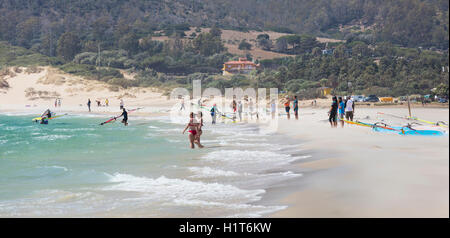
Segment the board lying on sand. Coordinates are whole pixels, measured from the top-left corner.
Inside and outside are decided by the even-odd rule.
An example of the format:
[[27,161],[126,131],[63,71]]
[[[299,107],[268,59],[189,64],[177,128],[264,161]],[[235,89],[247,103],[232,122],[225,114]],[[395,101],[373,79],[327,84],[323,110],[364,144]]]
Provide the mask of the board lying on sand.
[[360,122],[361,121],[352,122],[354,121],[342,120],[345,122],[349,124],[357,125],[366,127],[370,127],[375,131],[380,132],[393,133],[402,135],[406,135],[427,136],[440,136],[444,135],[444,132],[436,130],[425,130],[415,129],[410,126],[396,127],[391,126],[384,124],[379,124],[375,123],[375,124]]

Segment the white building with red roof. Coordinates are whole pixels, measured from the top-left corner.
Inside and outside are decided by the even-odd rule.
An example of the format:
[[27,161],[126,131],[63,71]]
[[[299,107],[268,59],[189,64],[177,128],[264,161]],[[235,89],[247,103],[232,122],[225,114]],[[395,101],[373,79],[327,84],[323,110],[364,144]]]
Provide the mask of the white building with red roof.
[[240,74],[247,74],[254,70],[256,70],[260,65],[248,60],[245,58],[239,58],[238,61],[231,61],[225,62],[222,71],[223,69],[223,75]]

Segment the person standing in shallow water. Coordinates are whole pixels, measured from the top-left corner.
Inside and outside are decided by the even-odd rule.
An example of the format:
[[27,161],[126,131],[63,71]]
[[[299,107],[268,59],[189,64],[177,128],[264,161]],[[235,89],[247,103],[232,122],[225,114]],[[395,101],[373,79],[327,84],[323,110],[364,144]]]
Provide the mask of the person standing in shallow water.
[[345,103],[342,98],[343,97],[339,97],[338,104],[338,108],[339,118],[341,122],[341,127],[344,127],[344,121],[343,121],[345,113]]
[[240,123],[242,120],[243,105],[242,103],[243,102],[239,101],[237,107],[239,117]]
[[199,123],[196,122],[194,117],[194,113],[192,111],[190,114],[190,118],[189,122],[186,126],[182,133],[183,135],[188,128],[189,128],[189,136],[190,148],[194,149],[195,147],[194,143],[195,145],[196,143],[199,148],[203,148],[203,144],[202,146],[196,139],[196,136],[198,132],[198,127]]
[[295,119],[298,120],[298,99],[296,95],[294,98],[293,107],[294,111]]
[[91,111],[91,101],[89,98],[87,104],[89,111],[90,113]]
[[329,115],[329,121],[332,128],[335,127],[337,127],[337,118],[338,104],[336,96],[333,96],[332,101],[333,99],[331,107],[328,113]]
[[123,116],[122,124],[123,122],[126,127],[128,124],[128,113],[124,107],[123,110],[122,114],[118,117]]
[[210,111],[212,119],[212,124],[216,124],[217,111],[216,104],[214,104]]
[[287,116],[288,121],[290,118],[290,101],[288,96],[286,96],[285,99],[284,103],[285,109]]

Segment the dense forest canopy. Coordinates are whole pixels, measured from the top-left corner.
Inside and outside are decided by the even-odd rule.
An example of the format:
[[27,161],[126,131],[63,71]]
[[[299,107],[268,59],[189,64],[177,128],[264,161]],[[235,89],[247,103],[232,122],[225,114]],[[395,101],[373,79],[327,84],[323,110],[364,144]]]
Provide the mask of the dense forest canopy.
[[[0,0],[0,39],[27,46],[47,35],[51,35],[57,38],[66,31],[73,31],[83,38],[97,40],[104,40],[114,36],[118,36],[125,26],[131,27],[138,35],[179,24],[187,24],[191,26],[217,26],[221,28],[246,29],[270,29],[292,33],[332,35],[342,37],[359,37],[374,42],[386,41],[406,47],[435,47],[441,49],[448,49],[449,9],[448,0],[288,0],[184,0],[171,1],[151,0],[145,1],[134,0]],[[348,30],[339,31],[341,25],[356,25],[366,27],[361,31]]]
[[[325,86],[334,88],[336,92],[374,94],[389,96],[396,96],[413,93],[426,94],[435,88],[446,88],[448,95],[449,27],[449,4],[447,0],[230,0],[179,0],[175,1],[147,0],[0,0],[0,64],[13,65],[41,63],[56,65],[67,72],[125,87],[132,86],[146,86],[189,85],[193,79],[201,79],[210,87],[274,87],[293,93],[304,93],[309,89]],[[248,76],[236,75],[229,80],[220,76],[222,63],[238,56],[228,53],[221,36],[223,29],[246,30],[270,30],[289,34],[273,39],[267,34],[260,34],[254,42],[240,41],[238,48],[244,51],[249,51],[257,46],[264,50],[291,55],[292,57],[265,60],[261,60],[262,69]],[[317,41],[316,36],[325,36],[342,39],[343,42],[325,44]],[[127,69],[136,73],[136,80],[131,81],[124,79],[118,69]],[[192,28],[197,29],[188,36],[184,33]],[[209,31],[202,31],[199,27],[211,27]],[[166,37],[164,41],[154,39],[161,36]]]

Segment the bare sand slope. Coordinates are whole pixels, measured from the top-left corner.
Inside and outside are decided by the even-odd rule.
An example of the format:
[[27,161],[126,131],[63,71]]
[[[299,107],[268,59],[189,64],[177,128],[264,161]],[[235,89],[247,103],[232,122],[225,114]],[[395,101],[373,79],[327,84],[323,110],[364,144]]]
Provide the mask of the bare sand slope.
[[[105,83],[93,80],[88,80],[61,72],[56,69],[49,67],[41,67],[40,72],[32,73],[26,73],[25,70],[10,77],[5,78],[10,87],[2,93],[0,93],[0,109],[18,111],[35,111],[44,110],[47,108],[54,108],[55,99],[61,99],[62,106],[57,110],[87,112],[86,104],[89,98],[92,102],[92,110],[95,112],[105,112],[118,111],[119,107],[120,99],[123,99],[126,106],[147,106],[160,107],[170,105],[166,97],[155,89],[149,88],[131,88],[125,89],[109,85]],[[96,100],[99,100],[103,106],[108,98],[110,107],[97,107]]]

